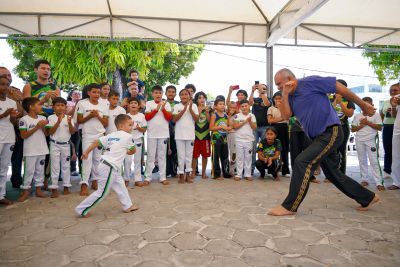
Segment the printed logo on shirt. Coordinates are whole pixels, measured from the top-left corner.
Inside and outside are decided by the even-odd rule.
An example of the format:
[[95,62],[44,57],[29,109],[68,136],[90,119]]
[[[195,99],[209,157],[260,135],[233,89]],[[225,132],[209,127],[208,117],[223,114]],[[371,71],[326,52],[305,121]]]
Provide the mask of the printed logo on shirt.
[[25,125],[24,121],[20,121],[19,124],[20,128],[21,127]]
[[45,163],[45,159],[43,159],[40,161],[40,165],[44,165]]
[[371,151],[374,152],[376,152],[376,148],[375,147],[371,147]]
[[112,137],[108,138],[109,143],[110,142],[115,141],[120,141],[120,138],[116,137],[115,138]]

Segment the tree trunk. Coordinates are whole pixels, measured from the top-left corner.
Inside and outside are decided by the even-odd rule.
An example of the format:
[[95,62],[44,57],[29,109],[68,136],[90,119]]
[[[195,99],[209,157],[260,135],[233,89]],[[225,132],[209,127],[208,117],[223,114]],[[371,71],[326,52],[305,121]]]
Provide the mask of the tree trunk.
[[121,71],[118,67],[114,72],[113,75],[113,86],[114,90],[120,94],[120,98],[122,99],[123,95],[123,83]]

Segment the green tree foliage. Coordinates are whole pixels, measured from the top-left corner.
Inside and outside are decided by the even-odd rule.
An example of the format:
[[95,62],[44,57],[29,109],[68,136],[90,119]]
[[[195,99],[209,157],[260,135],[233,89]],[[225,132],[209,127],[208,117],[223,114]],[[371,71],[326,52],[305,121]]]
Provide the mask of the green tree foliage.
[[393,48],[400,49],[400,46],[379,46],[375,45],[373,46],[368,46],[369,49],[364,50],[363,56],[369,60],[369,64],[374,70],[381,84],[382,85],[386,85],[388,81],[393,80],[398,80],[400,77],[400,52],[396,51],[378,51],[373,48]]
[[171,43],[151,42],[141,42],[121,41],[117,42],[105,41],[60,40],[43,41],[35,40],[7,40],[12,48],[14,57],[20,61],[15,70],[18,75],[26,81],[34,79],[33,66],[34,61],[38,59],[47,59],[52,65],[53,77],[61,87],[67,88],[73,85],[83,85],[94,82],[108,82],[114,84],[117,90],[121,91],[125,84],[130,69],[138,69],[141,79],[145,81],[147,90],[155,84],[177,83],[182,76],[187,77],[194,69],[194,64],[198,59],[203,49],[203,45],[180,45]]

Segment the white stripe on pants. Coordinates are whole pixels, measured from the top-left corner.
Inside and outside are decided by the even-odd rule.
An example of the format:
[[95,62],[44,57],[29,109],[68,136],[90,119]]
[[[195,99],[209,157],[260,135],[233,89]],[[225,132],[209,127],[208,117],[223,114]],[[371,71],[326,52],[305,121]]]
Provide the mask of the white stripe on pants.
[[242,177],[243,170],[244,168],[244,177],[251,177],[252,156],[253,150],[253,142],[244,142],[236,141],[236,160],[237,172],[237,176]]
[[159,167],[160,182],[166,180],[166,154],[167,142],[167,138],[148,138],[147,141],[147,156],[146,169],[145,176],[147,181],[151,181],[152,180],[151,176],[155,165],[155,159],[157,153],[158,168]]
[[0,143],[0,200],[4,199],[6,192],[6,185],[8,168],[11,160],[12,152],[14,145],[14,143]]
[[58,180],[61,168],[61,174],[63,181],[63,187],[71,187],[70,178],[70,144],[62,144],[64,145],[53,143],[55,142],[50,141],[50,149],[51,179],[51,183],[49,186],[50,189],[58,189]]
[[139,140],[134,140],[135,142],[136,147],[136,151],[134,155],[134,178],[135,182],[141,182],[142,180],[141,168],[142,166],[142,147],[143,145],[141,141],[143,139],[137,139]]
[[98,167],[100,172],[103,176],[99,177],[98,182],[98,189],[81,202],[74,210],[80,215],[86,215],[91,209],[105,198],[108,194],[111,188],[113,189],[122,205],[124,211],[133,205],[127,189],[124,182],[123,178],[121,176],[119,171],[101,162]]
[[[393,180],[393,185],[400,187],[400,135],[393,135],[392,142],[392,171],[391,175]],[[399,116],[400,114],[396,114]]]
[[25,156],[23,162],[24,160],[24,170],[23,181],[21,187],[21,189],[30,189],[31,187],[32,179],[34,179],[35,183],[35,187],[39,187],[43,186],[44,176],[45,160],[45,156],[47,155],[39,155],[35,156]]
[[193,150],[194,140],[176,140],[175,139],[176,143],[178,158],[178,169],[177,173],[180,174],[184,174],[185,172],[187,173],[192,171],[192,166],[191,168],[193,154]]
[[356,145],[358,158],[359,162],[361,178],[361,181],[368,181],[368,158],[371,166],[371,172],[374,179],[376,185],[381,185],[382,181],[381,169],[379,164],[378,157],[378,147],[377,147],[374,139],[366,141],[358,141],[356,137]]
[[[87,159],[82,161],[82,169],[81,180],[80,184],[88,184],[90,175],[92,179],[93,180],[97,180],[100,175],[98,168],[102,151],[101,149],[96,148],[90,153],[89,154]],[[99,139],[97,138],[88,138],[84,136],[82,138],[82,151],[85,152],[88,147],[95,141]]]

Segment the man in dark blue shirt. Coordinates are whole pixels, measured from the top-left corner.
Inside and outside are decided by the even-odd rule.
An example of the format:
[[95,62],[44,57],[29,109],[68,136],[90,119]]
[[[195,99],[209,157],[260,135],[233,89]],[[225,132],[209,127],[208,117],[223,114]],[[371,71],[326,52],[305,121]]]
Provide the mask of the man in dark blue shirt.
[[337,82],[335,77],[327,77],[311,76],[301,79],[297,79],[291,71],[287,69],[282,69],[275,74],[275,83],[282,92],[282,104],[280,108],[283,119],[289,119],[292,114],[296,116],[303,128],[305,133],[309,136],[312,142],[308,148],[299,154],[295,160],[294,167],[288,195],[281,206],[273,208],[268,214],[277,216],[294,215],[306,195],[310,182],[310,178],[319,164],[320,164],[327,178],[340,190],[349,197],[357,201],[361,206],[358,210],[366,210],[370,205],[379,201],[379,197],[372,192],[341,172],[338,167],[339,161],[337,150],[343,141],[343,133],[340,121],[328,98],[327,94],[338,93],[347,99],[356,103],[367,114],[373,115],[375,112],[374,107],[363,101],[343,85]]

